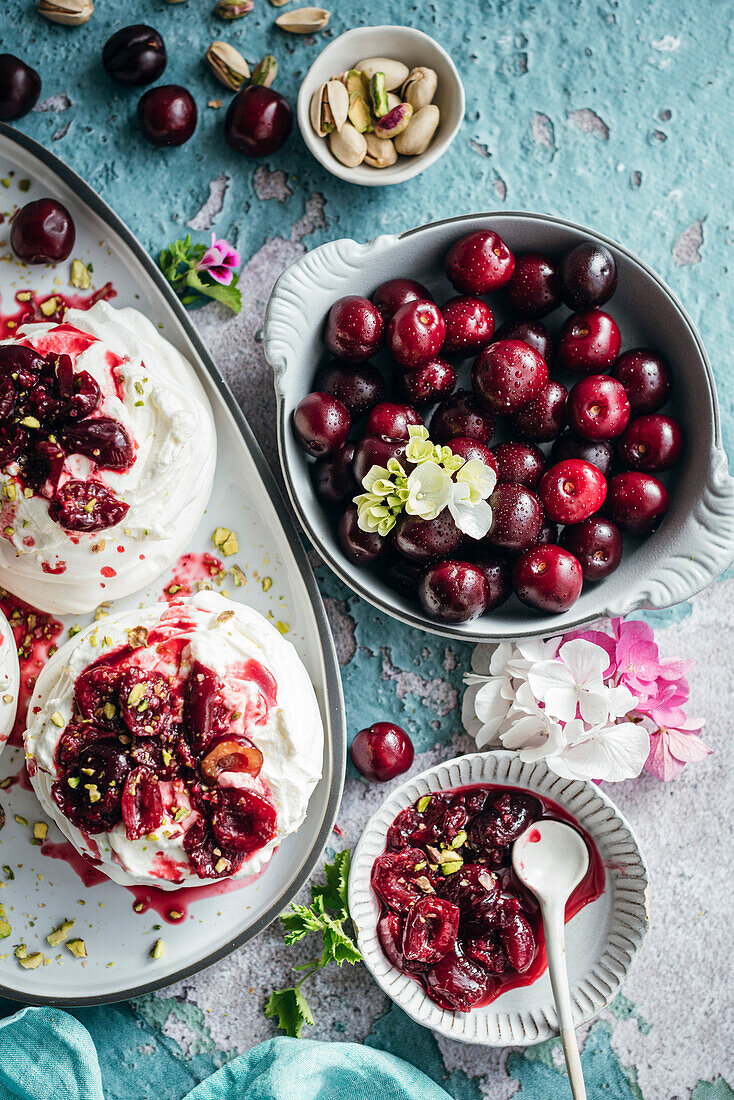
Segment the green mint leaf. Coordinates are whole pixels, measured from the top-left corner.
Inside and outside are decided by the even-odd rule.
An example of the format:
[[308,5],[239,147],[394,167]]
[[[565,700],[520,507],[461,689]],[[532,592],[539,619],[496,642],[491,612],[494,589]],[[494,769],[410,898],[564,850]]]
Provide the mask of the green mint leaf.
[[309,1005],[300,987],[290,987],[272,993],[265,1008],[265,1015],[269,1018],[277,1017],[277,1028],[284,1031],[290,1037],[301,1038],[302,1029],[304,1025],[313,1026],[314,1020]]

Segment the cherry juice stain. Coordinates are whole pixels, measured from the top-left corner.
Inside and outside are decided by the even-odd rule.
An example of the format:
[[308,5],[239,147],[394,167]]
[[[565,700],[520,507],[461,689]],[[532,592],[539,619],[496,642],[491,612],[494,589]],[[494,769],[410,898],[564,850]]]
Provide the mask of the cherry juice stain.
[[202,583],[209,586],[215,581],[220,579],[227,571],[222,560],[209,552],[203,553],[188,553],[181,556],[173,567],[171,578],[165,585],[159,601],[168,602],[173,602],[194,594]]
[[540,842],[541,838],[540,832],[536,828],[528,835],[528,843],[536,843]]
[[78,876],[87,888],[98,886],[110,882],[109,878],[95,866],[93,862],[77,851],[69,841],[55,842],[47,840],[41,844],[41,854],[47,857],[61,860],[67,863]]
[[17,713],[9,744],[16,746],[22,745],[22,734],[27,724],[28,708],[37,678],[49,657],[56,652],[59,637],[63,630],[63,625],[51,616],[32,607],[0,587],[0,605],[10,624],[18,652],[20,671],[20,686]]
[[[0,309],[0,339],[12,338],[23,324],[52,322],[57,324],[61,322],[66,309],[71,308],[86,310],[99,301],[108,301],[116,297],[117,293],[110,281],[101,288],[86,296],[80,294],[56,292],[42,296],[33,291],[28,290],[18,291],[15,296],[15,311],[6,313]],[[43,312],[42,306],[48,311]]]

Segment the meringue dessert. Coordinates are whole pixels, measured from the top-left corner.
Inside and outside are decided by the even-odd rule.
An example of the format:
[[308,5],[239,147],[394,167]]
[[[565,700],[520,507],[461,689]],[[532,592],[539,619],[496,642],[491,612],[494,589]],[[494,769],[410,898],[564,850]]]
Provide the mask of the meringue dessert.
[[99,302],[88,310],[68,309],[62,322],[23,325],[13,340],[0,342],[0,585],[39,609],[56,614],[89,612],[101,602],[119,598],[145,587],[163,573],[186,547],[198,525],[210,496],[216,460],[216,437],[211,408],[193,367],[139,311]]
[[29,711],[31,723],[25,734],[28,773],[41,805],[75,848],[117,883],[170,889],[200,885],[207,880],[251,876],[263,869],[282,840],[297,830],[305,818],[309,797],[321,774],[324,732],[312,683],[293,646],[259,613],[209,590],[176,603],[118,614],[91,625],[67,642],[49,661],[39,677]]
[[4,613],[0,609],[0,755],[8,740],[14,724],[17,709],[20,679],[18,653],[11,627]]

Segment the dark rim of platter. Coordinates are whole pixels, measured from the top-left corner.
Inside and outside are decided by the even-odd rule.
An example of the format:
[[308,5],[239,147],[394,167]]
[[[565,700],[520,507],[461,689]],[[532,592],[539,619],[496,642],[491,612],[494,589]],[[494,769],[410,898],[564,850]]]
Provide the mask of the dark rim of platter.
[[288,508],[251,428],[181,303],[157,266],[130,230],[99,195],[74,171],[32,138],[0,122],[0,136],[28,151],[59,177],[128,247],[167,302],[227,407],[250,453],[280,522],[284,535],[298,564],[316,619],[325,669],[327,710],[333,771],[330,793],[321,828],[309,853],[283,892],[248,929],[196,962],[163,977],[130,986],[111,994],[92,996],[51,997],[22,992],[0,983],[0,995],[26,1004],[72,1006],[93,1006],[131,999],[167,986],[208,967],[259,935],[288,905],[311,875],[321,856],[332,831],[341,798],[346,767],[346,723],[341,682],[335,648],[323,602],[304,548]]

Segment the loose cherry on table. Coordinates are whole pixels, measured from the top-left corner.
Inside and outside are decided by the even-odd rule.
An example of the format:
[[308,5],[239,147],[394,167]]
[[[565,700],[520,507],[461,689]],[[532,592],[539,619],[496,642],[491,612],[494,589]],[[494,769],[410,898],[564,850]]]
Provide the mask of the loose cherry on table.
[[67,259],[73,249],[76,238],[75,226],[71,214],[60,202],[50,198],[42,198],[27,204],[20,209],[13,220],[10,231],[10,242],[13,251],[19,259],[29,264],[56,263]]
[[293,112],[288,100],[272,88],[250,84],[237,93],[230,103],[225,119],[225,138],[230,146],[247,157],[256,158],[270,155],[278,151],[285,143],[290,135],[293,124]]
[[566,432],[554,441],[551,451],[551,461],[555,463],[569,459],[578,459],[588,462],[597,467],[604,476],[608,477],[612,466],[613,452],[611,444],[606,441],[592,441],[584,439],[570,432]]
[[560,286],[556,264],[549,258],[538,253],[531,252],[516,256],[516,263],[514,271],[504,290],[507,302],[516,317],[536,319],[543,317],[557,308],[561,303]]
[[465,356],[476,355],[491,343],[495,325],[493,313],[489,307],[483,300],[469,296],[456,296],[445,303],[441,308],[446,327],[445,341],[442,349],[444,354],[455,354]]
[[528,344],[541,355],[548,365],[552,362],[554,350],[554,343],[550,332],[546,325],[540,320],[524,319],[520,320],[511,320],[504,323],[494,334],[494,342],[508,340],[519,340]]
[[610,250],[600,243],[585,240],[564,254],[561,261],[559,271],[562,298],[565,304],[574,311],[586,310],[602,305],[610,299],[616,289],[618,276],[615,260]]
[[357,511],[356,506],[351,505],[343,513],[338,524],[337,532],[340,545],[345,555],[350,562],[358,566],[364,566],[372,564],[388,552],[390,542],[389,538],[382,537],[376,532],[366,532],[359,528]]
[[498,234],[491,230],[474,232],[456,241],[447,254],[445,261],[445,273],[450,283],[461,294],[477,295],[494,291],[505,285],[512,276],[515,266],[515,260],[513,254]]
[[624,548],[619,528],[610,520],[594,516],[579,523],[566,526],[561,535],[561,546],[579,560],[585,581],[598,581],[610,575],[619,566]]
[[523,485],[512,483],[502,483],[497,485],[489,500],[493,515],[490,529],[482,546],[487,544],[518,553],[525,551],[536,543],[539,537],[543,522],[544,514],[540,500],[535,493]]
[[570,552],[556,545],[548,544],[532,548],[518,558],[513,569],[513,584],[515,592],[521,601],[540,611],[559,613],[566,611],[576,602],[582,590],[583,575],[580,563]]
[[373,465],[385,467],[391,458],[401,460],[405,452],[406,440],[392,439],[387,437],[374,435],[365,435],[356,443],[353,464],[354,475],[361,488],[365,476]]
[[481,549],[473,559],[475,564],[483,571],[488,587],[488,596],[485,611],[491,611],[503,604],[508,599],[512,592],[512,566],[509,557],[501,551],[492,549],[483,545]]
[[383,376],[371,363],[364,363],[353,366],[337,361],[332,361],[318,370],[315,380],[315,390],[328,393],[340,400],[346,407],[352,418],[358,419],[366,414],[376,405],[384,400],[386,389]]
[[512,482],[524,485],[534,490],[539,483],[546,469],[546,461],[543,452],[537,447],[531,444],[516,442],[506,442],[493,447],[493,453],[497,467],[499,482]]
[[444,444],[453,438],[460,436],[473,438],[486,445],[494,434],[495,422],[494,416],[480,406],[473,394],[466,390],[458,390],[451,396],[443,400],[434,411],[430,424],[430,434],[433,442]]
[[473,620],[485,612],[489,598],[489,586],[483,570],[477,565],[465,561],[445,560],[429,566],[424,573],[419,585],[418,595],[424,611],[435,621],[456,624]]
[[457,381],[457,372],[453,365],[441,358],[435,358],[430,362],[414,370],[405,370],[399,374],[397,384],[398,395],[408,403],[422,407],[434,404],[449,396],[454,391]]
[[355,447],[353,443],[347,443],[334,454],[319,458],[312,469],[315,492],[324,504],[337,506],[347,504],[359,491],[353,469]]
[[648,349],[639,348],[626,351],[618,358],[611,371],[612,375],[622,383],[627,393],[633,415],[655,412],[662,407],[669,398],[672,388],[672,380],[669,366],[663,357]]
[[197,125],[198,113],[195,100],[187,89],[179,85],[172,84],[158,86],[150,89],[139,100],[137,111],[139,127],[142,134],[152,145],[159,146],[176,147],[182,145],[192,137]]
[[498,466],[495,456],[487,447],[476,440],[466,436],[460,436],[448,441],[447,445],[453,453],[463,458],[467,462],[477,459],[497,474]]
[[427,521],[405,513],[400,516],[394,529],[394,544],[396,551],[411,561],[428,563],[443,558],[448,558],[457,551],[463,540],[462,532],[457,528],[449,512],[447,508],[434,519]]
[[510,424],[512,431],[522,439],[537,443],[553,441],[561,434],[566,424],[566,407],[568,394],[566,388],[558,381],[550,379],[543,389],[530,401],[511,415]]
[[387,281],[380,285],[372,296],[372,301],[379,311],[387,324],[398,310],[404,305],[412,301],[433,301],[432,296],[423,284],[408,278],[396,278]]
[[353,763],[361,774],[372,781],[383,782],[390,780],[404,773],[412,766],[414,758],[414,750],[410,737],[401,727],[389,722],[379,722],[357,732],[350,748],[350,755]]
[[621,382],[605,374],[595,374],[583,378],[573,386],[568,396],[566,411],[569,425],[578,435],[595,442],[608,440],[619,436],[626,429],[630,416],[630,407],[626,392]]
[[598,309],[593,309],[571,315],[563,325],[556,347],[556,357],[560,366],[569,373],[579,375],[602,373],[611,368],[619,354],[621,343],[620,331],[614,319],[606,313]]
[[592,464],[581,460],[569,459],[559,463],[546,472],[537,491],[547,515],[552,521],[564,524],[579,523],[599,510],[604,502],[607,492],[607,482],[599,470]]
[[109,77],[126,86],[141,86],[150,84],[159,79],[166,68],[167,56],[165,45],[161,35],[153,28],[143,23],[122,28],[115,32],[105,43],[102,54],[102,64]]
[[372,357],[379,349],[384,341],[385,325],[382,315],[375,305],[366,298],[355,295],[348,295],[335,302],[328,314],[324,338],[327,348],[337,359],[353,364],[362,362]]
[[631,469],[647,472],[657,472],[666,470],[675,464],[682,452],[684,439],[682,430],[679,424],[671,418],[660,414],[652,414],[638,417],[630,421],[625,431],[618,441],[617,448],[621,461]]
[[14,55],[6,53],[0,55],[0,120],[9,121],[22,117],[32,110],[39,98],[41,87],[41,80],[38,72]]
[[374,406],[368,415],[365,427],[365,434],[370,435],[385,436],[393,439],[408,440],[409,435],[408,427],[422,424],[422,419],[415,409],[407,405],[391,402],[383,402]]
[[653,475],[636,471],[628,471],[616,475],[609,481],[606,507],[606,511],[612,520],[626,533],[642,535],[651,533],[664,517],[669,507],[669,495],[664,485]]
[[537,396],[548,382],[548,369],[544,359],[530,346],[520,341],[510,340],[492,344],[479,355],[472,368],[472,385],[479,399],[495,414],[512,413]]
[[416,369],[432,361],[441,351],[446,333],[446,327],[443,316],[433,301],[411,301],[400,307],[390,320],[387,329],[387,346],[394,359],[402,366],[409,369]]
[[295,409],[293,419],[295,432],[303,448],[316,458],[339,451],[346,442],[350,426],[350,415],[343,403],[328,393],[313,392],[305,396]]

